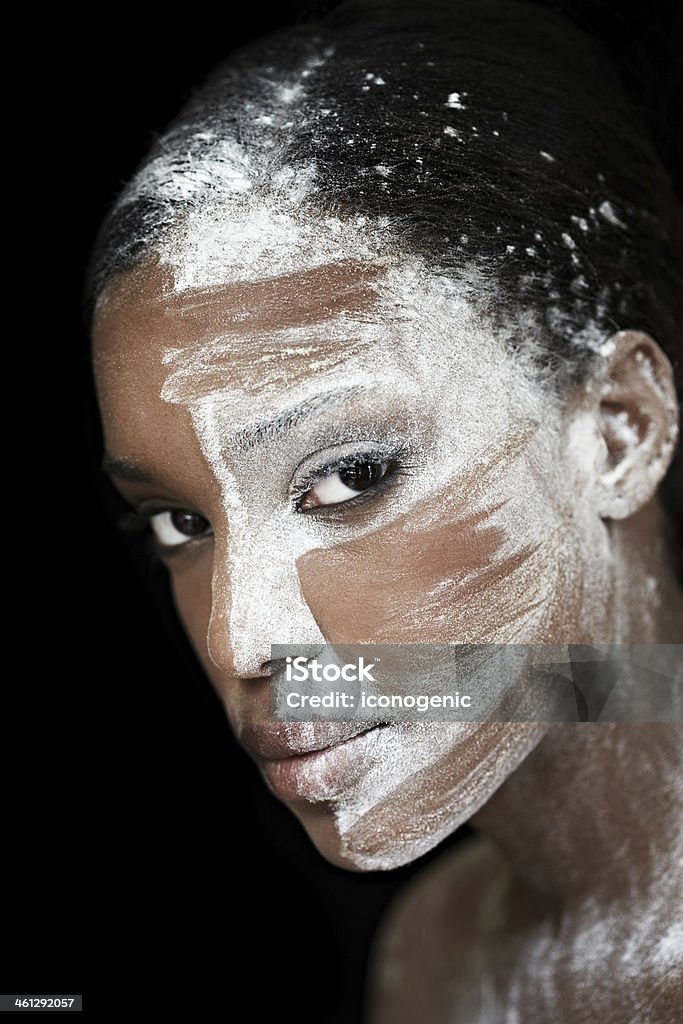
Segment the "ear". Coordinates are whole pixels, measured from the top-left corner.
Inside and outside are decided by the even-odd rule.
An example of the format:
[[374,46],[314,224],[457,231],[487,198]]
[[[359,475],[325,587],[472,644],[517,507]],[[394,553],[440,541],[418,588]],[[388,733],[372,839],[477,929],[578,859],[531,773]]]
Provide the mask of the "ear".
[[651,499],[669,467],[678,436],[678,405],[672,367],[663,351],[648,334],[633,329],[615,333],[602,348],[605,364],[599,399],[599,423],[605,449],[599,482],[600,495],[599,510],[603,518],[622,519],[634,514]]

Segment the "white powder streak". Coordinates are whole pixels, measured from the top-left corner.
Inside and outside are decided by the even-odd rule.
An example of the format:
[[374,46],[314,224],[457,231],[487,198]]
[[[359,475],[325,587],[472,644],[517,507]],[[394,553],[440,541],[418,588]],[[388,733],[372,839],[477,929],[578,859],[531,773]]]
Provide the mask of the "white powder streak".
[[[475,744],[482,731],[482,723],[417,723],[390,727],[379,731],[367,771],[356,787],[335,803],[335,820],[342,842],[342,853],[362,870],[389,870],[410,862],[432,849],[475,813],[543,736],[546,726],[526,724],[521,727],[507,724],[500,732],[498,741],[487,750],[484,745],[472,765],[464,755]],[[439,779],[433,786],[434,798],[426,814],[413,816],[410,828],[405,827],[405,811],[401,814],[401,801],[407,800],[404,791],[411,783],[429,794],[431,774]],[[398,806],[396,826],[392,828],[385,819],[377,823],[378,808],[389,807],[393,800]],[[444,772],[452,781],[444,786]]]

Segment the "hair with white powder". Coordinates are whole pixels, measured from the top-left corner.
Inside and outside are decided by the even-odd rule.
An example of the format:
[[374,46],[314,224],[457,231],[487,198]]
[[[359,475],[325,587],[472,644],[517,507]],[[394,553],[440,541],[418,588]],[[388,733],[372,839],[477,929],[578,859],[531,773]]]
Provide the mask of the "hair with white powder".
[[676,367],[683,316],[683,218],[670,181],[640,121],[624,95],[613,64],[591,38],[555,12],[520,0],[358,0],[341,4],[321,19],[274,33],[236,53],[211,73],[148,153],[105,219],[93,250],[86,287],[86,317],[91,323],[112,276],[154,255],[172,268],[176,290],[277,274],[338,259],[403,253],[421,258],[437,273],[462,283],[473,306],[505,328],[511,350],[531,353],[540,375],[557,395],[590,373],[607,338],[617,329],[641,329],[653,335]]

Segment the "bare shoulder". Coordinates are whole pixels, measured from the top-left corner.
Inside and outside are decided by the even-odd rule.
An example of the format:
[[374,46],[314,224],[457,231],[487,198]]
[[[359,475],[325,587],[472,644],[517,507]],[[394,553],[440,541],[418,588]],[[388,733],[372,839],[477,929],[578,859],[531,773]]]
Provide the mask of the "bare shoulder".
[[442,1020],[453,1000],[454,987],[464,984],[482,969],[481,959],[487,936],[501,925],[501,911],[510,880],[508,869],[495,847],[485,839],[472,837],[416,876],[401,894],[386,918],[376,944],[374,979],[372,994],[373,1024],[401,1024],[418,1020],[426,1024],[431,1020]]
[[677,918],[678,905],[661,905],[641,922],[633,906],[600,908],[593,900],[560,914],[549,913],[544,903],[513,877],[496,848],[484,838],[469,839],[416,876],[398,898],[385,920],[375,948],[370,1024],[441,1024],[454,1020],[477,1024],[524,1020],[526,1024],[566,1024],[585,1019],[585,1006],[590,1006],[591,1018],[610,1024],[646,1019],[653,1024],[670,1024],[681,1019],[681,959],[674,936],[680,934]]

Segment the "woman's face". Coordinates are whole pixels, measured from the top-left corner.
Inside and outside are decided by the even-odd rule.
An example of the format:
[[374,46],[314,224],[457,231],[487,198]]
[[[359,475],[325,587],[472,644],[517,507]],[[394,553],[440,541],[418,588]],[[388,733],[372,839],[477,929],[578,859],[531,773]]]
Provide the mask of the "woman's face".
[[610,576],[606,530],[593,506],[593,472],[601,450],[599,435],[579,402],[562,410],[508,353],[501,339],[472,309],[466,288],[431,274],[413,260],[351,259],[209,287],[178,288],[168,268],[155,262],[120,275],[111,282],[95,322],[95,366],[112,477],[125,497],[151,519],[183,624],[241,742],[253,756],[272,790],[292,808],[324,855],[343,866],[371,869],[395,866],[419,856],[474,813],[537,743],[546,727],[528,723],[408,724],[318,723],[314,725],[274,723],[270,711],[270,644],[434,642],[531,643],[597,642],[609,618]]

